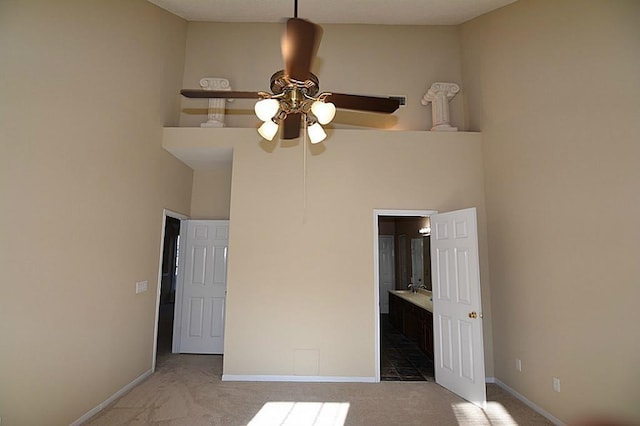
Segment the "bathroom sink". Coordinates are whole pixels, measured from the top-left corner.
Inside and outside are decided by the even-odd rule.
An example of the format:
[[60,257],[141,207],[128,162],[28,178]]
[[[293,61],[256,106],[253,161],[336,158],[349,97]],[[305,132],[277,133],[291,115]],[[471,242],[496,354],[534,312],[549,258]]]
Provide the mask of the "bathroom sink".
[[410,290],[390,290],[390,293],[395,295],[433,313],[433,308],[431,292],[426,293],[421,291],[414,293]]

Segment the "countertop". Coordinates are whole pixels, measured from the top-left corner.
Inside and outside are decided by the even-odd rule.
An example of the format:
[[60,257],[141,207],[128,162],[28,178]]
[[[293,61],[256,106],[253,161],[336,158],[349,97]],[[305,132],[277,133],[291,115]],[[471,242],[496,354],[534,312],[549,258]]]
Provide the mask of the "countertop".
[[393,294],[399,297],[412,303],[417,306],[430,312],[433,312],[433,304],[431,299],[432,295],[432,292],[425,290],[420,289],[415,293],[409,290],[389,290],[389,293]]

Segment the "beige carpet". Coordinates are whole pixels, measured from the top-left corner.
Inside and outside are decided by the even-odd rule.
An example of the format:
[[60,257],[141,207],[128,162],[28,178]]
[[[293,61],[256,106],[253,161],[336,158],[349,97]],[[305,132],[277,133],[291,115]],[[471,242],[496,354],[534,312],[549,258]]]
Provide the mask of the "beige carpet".
[[364,425],[368,426],[405,425],[545,425],[552,424],[495,385],[487,385],[488,403],[486,411],[475,407],[433,382],[382,382],[377,384],[331,383],[235,382],[221,382],[222,356],[170,355],[159,357],[156,373],[87,422],[88,425],[185,425],[264,426],[268,425],[317,426]]

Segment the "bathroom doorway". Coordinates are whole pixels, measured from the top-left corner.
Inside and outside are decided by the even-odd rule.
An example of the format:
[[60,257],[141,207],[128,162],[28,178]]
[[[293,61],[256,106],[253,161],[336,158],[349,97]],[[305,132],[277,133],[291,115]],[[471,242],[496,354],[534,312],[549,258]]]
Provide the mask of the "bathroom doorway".
[[[435,211],[424,211],[405,210],[401,211],[376,211],[376,238],[383,236],[393,239],[394,278],[395,287],[391,291],[407,291],[409,285],[426,290],[431,290],[429,245],[428,218]],[[434,381],[434,364],[433,355],[426,352],[414,334],[407,335],[396,321],[391,321],[389,309],[393,312],[394,306],[387,308],[389,295],[382,292],[388,291],[381,283],[383,277],[379,274],[377,322],[378,328],[378,364],[380,381]],[[419,328],[419,317],[415,317],[415,329]],[[380,263],[382,254],[379,250],[376,256]],[[412,327],[411,320],[407,319],[407,326]],[[378,272],[382,265],[378,262],[377,268]]]

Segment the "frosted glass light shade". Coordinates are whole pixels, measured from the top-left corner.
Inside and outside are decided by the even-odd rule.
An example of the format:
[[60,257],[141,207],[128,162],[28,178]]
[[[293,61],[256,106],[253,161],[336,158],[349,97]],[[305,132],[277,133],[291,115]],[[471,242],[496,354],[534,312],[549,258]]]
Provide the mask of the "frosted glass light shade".
[[323,141],[327,136],[323,128],[317,123],[315,123],[307,128],[307,132],[310,140],[312,144],[315,144]]
[[277,132],[279,127],[276,123],[270,119],[264,122],[258,129],[258,133],[265,139],[269,141],[273,140],[273,139]]
[[322,124],[326,124],[332,121],[335,116],[336,112],[336,108],[334,104],[330,102],[315,101],[312,105],[311,110],[318,120],[318,122]]
[[275,99],[263,99],[255,103],[254,109],[257,116],[260,120],[266,122],[271,120],[277,113],[279,109],[279,101]]

